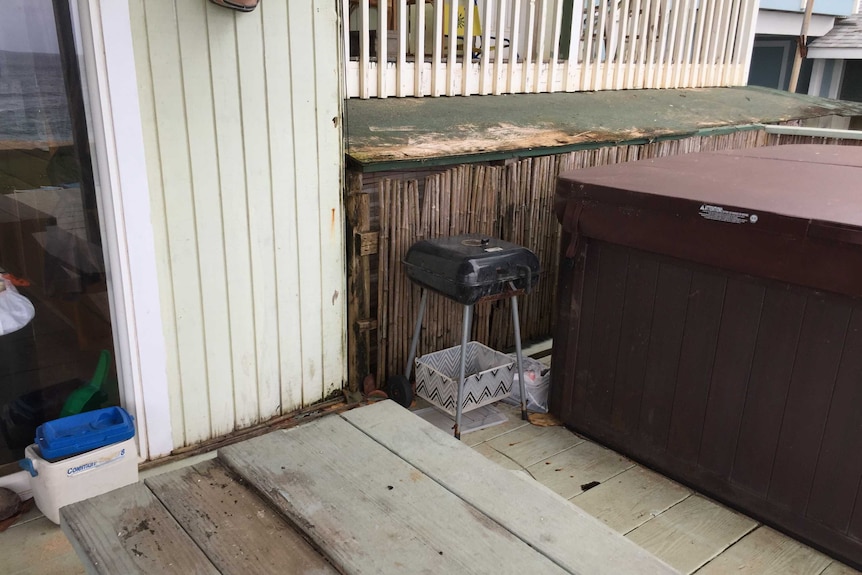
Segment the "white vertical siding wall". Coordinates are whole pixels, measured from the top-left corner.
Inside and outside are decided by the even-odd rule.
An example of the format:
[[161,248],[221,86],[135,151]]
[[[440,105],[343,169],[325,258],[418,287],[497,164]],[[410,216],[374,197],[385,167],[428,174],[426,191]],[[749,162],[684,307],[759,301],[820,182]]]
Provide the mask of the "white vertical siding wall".
[[212,438],[318,401],[342,385],[345,375],[343,224],[340,197],[341,154],[338,31],[335,1],[267,0],[249,14],[222,9],[204,0],[129,0],[157,256],[160,264],[159,286],[168,359],[168,376],[175,447]]

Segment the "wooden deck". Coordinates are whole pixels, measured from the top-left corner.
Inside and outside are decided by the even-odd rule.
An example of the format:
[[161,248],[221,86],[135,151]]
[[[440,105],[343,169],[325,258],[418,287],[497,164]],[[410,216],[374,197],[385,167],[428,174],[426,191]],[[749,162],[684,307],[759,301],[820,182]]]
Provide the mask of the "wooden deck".
[[62,527],[90,573],[513,573],[670,574],[676,571],[598,519],[526,476],[505,469],[390,401],[323,418],[289,430],[278,431],[222,449],[215,460],[159,476],[62,509]]
[[[532,479],[593,514],[599,520],[615,526],[619,533],[686,574],[706,575],[732,572],[738,575],[861,575],[857,571],[799,542],[690,490],[684,489],[671,480],[646,471],[643,467],[613,451],[561,428],[542,427],[522,421],[516,408],[497,403],[497,408],[509,418],[504,424],[463,434],[463,443],[510,471]],[[84,574],[85,569],[63,532],[35,509],[0,536],[0,557],[4,558],[3,573],[11,575]],[[213,453],[152,468],[141,474],[148,479],[163,475],[213,457]],[[247,504],[249,514],[271,509],[264,499],[259,510]],[[212,515],[222,531],[231,528],[220,517]]]

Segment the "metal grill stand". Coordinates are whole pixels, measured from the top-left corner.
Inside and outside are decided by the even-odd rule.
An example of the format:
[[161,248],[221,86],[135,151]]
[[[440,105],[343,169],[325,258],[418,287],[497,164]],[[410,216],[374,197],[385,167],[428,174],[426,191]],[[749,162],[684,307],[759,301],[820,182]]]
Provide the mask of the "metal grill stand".
[[[421,298],[404,376],[397,375],[390,378],[390,396],[403,405],[409,405],[412,398],[410,383],[428,297],[428,289],[464,306],[459,369],[456,377],[451,361],[448,365],[449,371],[444,378],[448,389],[447,404],[455,394],[454,413],[455,417],[454,436],[460,439],[463,412],[465,400],[481,405],[467,397],[467,364],[473,361],[473,352],[468,345],[474,306],[477,302],[501,299],[509,297],[511,301],[521,401],[522,418],[527,421],[526,398],[517,296],[523,292],[528,292],[538,280],[539,262],[535,254],[522,246],[501,240],[475,234],[467,234],[419,241],[411,246],[403,261],[408,277],[421,288]],[[501,357],[500,353],[478,344],[482,348]],[[490,398],[486,397],[481,404],[493,401],[496,393]],[[512,364],[509,360],[505,369],[512,370]],[[428,367],[423,363],[422,372]],[[512,390],[509,382],[507,390]]]
[[[464,310],[462,326],[460,372],[458,383],[454,436],[460,440],[461,423],[462,419],[464,386],[466,377],[466,352],[471,326],[474,304],[466,304]],[[512,294],[510,298],[512,310],[521,402],[521,415],[523,420],[528,420],[526,405],[526,396],[519,319],[517,296],[518,291],[512,282],[508,282],[509,290]],[[428,290],[422,287],[420,303],[404,376],[408,382],[411,376],[426,306],[428,294]]]

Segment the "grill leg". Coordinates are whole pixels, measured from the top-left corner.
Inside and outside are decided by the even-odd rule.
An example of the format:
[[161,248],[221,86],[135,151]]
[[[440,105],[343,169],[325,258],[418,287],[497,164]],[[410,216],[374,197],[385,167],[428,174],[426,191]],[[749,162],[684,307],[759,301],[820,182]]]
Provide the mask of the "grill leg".
[[518,369],[522,419],[526,421],[528,418],[526,406],[526,385],[524,375],[522,350],[517,296],[511,296],[511,305],[513,320],[514,331],[516,351]]
[[454,430],[454,434],[455,438],[460,440],[461,425],[463,408],[463,399],[466,371],[466,348],[471,328],[471,324],[473,305],[465,305],[462,332],[461,348],[460,375],[458,382],[456,409],[456,418]]
[[405,369],[405,376],[408,381],[409,382],[412,371],[422,325],[424,314],[426,307],[428,293],[426,289],[422,288],[419,308],[417,316],[407,362]]

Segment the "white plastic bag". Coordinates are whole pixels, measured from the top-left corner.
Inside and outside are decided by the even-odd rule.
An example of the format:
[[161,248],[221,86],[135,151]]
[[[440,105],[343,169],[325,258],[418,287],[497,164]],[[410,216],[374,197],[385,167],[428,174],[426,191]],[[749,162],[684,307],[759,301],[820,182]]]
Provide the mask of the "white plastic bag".
[[14,332],[26,326],[33,318],[35,314],[35,310],[33,305],[27,298],[20,294],[12,283],[8,280],[0,276],[0,336]]
[[[550,369],[540,362],[529,357],[524,357],[523,362],[527,408],[529,412],[548,413],[548,399],[550,383]],[[502,401],[514,405],[520,405],[520,394],[519,377],[516,364],[511,395]],[[514,354],[508,355],[517,361]]]

